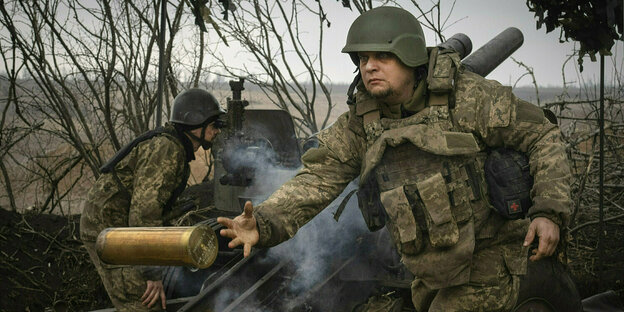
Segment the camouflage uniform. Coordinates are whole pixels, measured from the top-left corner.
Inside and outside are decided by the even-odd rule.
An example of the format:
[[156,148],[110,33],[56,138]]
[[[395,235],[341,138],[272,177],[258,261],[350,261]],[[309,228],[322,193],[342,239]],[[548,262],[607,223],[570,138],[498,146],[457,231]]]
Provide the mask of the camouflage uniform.
[[[483,169],[487,147],[510,147],[529,155],[530,168],[535,182],[531,193],[534,204],[527,215],[531,218],[546,217],[561,227],[567,222],[571,205],[569,186],[571,174],[559,128],[547,119],[541,109],[514,96],[510,88],[460,69],[450,75],[454,80],[449,94],[439,93],[439,80],[431,79],[419,83],[411,102],[401,107],[390,107],[370,97],[360,84],[354,105],[331,126],[318,134],[319,146],[302,155],[303,168],[295,178],[285,184],[268,199],[256,207],[255,215],[260,235],[259,246],[273,246],[294,236],[297,230],[329,204],[358,174],[362,185],[373,178],[378,183],[381,202],[389,218],[386,223],[404,264],[415,276],[412,286],[412,300],[418,311],[509,311],[517,300],[520,275],[526,274],[528,249],[521,247],[529,225],[529,219],[508,221],[499,216],[489,203]],[[445,75],[444,71],[430,65],[430,76]],[[450,53],[445,61],[459,66],[459,58]],[[414,113],[408,117],[401,116],[406,109]],[[439,58],[429,64],[441,63]]]
[[[90,190],[82,213],[80,231],[82,239],[112,301],[118,311],[130,311],[149,310],[141,304],[140,299],[146,288],[146,280],[162,280],[162,270],[158,268],[109,265],[100,261],[95,250],[95,242],[99,233],[107,227],[146,227],[163,226],[163,215],[169,211],[174,200],[186,184],[189,173],[188,163],[194,158],[193,145],[183,133],[178,133],[172,125],[167,124],[163,133],[140,143],[114,167],[117,178],[113,173],[106,173],[101,175]],[[161,305],[158,304],[150,310],[159,310]]]

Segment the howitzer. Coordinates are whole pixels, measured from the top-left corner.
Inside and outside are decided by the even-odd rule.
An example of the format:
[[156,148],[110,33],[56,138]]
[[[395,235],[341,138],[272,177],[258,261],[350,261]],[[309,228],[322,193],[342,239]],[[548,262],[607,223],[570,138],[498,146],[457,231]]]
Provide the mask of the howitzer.
[[290,114],[286,110],[266,109],[248,109],[249,102],[242,99],[241,92],[244,88],[244,80],[240,77],[238,81],[230,81],[229,85],[233,94],[232,98],[228,98],[227,127],[217,138],[213,150],[215,156],[214,167],[214,200],[216,208],[225,212],[237,214],[242,212],[242,203],[248,199],[254,199],[254,203],[267,197],[267,185],[273,185],[273,181],[262,181],[258,173],[266,171],[268,167],[295,170],[301,165],[300,159],[301,153],[294,129],[294,123]]
[[222,155],[222,163],[226,171],[225,175],[219,177],[219,181],[222,185],[243,186],[249,186],[253,178],[253,168],[249,168],[250,160],[230,161],[233,159],[237,159],[238,155],[249,155],[246,151],[249,144],[245,141],[245,134],[243,130],[243,124],[245,120],[245,108],[249,105],[248,101],[242,99],[241,93],[244,88],[244,79],[240,77],[238,81],[229,81],[229,85],[233,94],[232,98],[227,98],[227,112],[226,116],[228,125],[222,136],[227,143],[220,151]]
[[185,202],[185,203],[175,207],[170,211],[163,216],[163,220],[165,224],[170,224],[174,223],[172,221],[180,217],[186,213],[196,208],[196,204],[192,201],[190,202]]

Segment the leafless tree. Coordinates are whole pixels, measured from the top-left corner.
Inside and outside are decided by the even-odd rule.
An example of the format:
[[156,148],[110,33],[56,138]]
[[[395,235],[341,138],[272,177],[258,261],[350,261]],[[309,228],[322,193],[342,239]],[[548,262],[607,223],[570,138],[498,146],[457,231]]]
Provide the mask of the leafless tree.
[[[321,53],[324,42],[324,31],[329,22],[320,2],[311,2],[296,0],[288,1],[249,0],[239,2],[227,20],[218,14],[212,14],[212,19],[217,21],[225,38],[229,41],[235,41],[250,55],[253,63],[260,68],[254,68],[248,64],[229,64],[217,49],[209,49],[209,54],[219,62],[219,67],[210,69],[212,72],[232,77],[244,77],[249,81],[258,86],[270,101],[279,108],[289,111],[293,115],[300,137],[316,132],[327,125],[331,111],[335,104],[332,101]],[[314,16],[316,23],[315,39],[303,41],[302,24],[301,19],[305,16]],[[324,103],[322,109],[318,108],[321,97]]]
[[[604,142],[604,159],[602,175],[600,165],[600,150],[599,107],[600,101],[599,86],[594,81],[588,81],[580,74],[577,64],[573,64],[577,70],[576,77],[566,77],[564,68],[569,65],[571,59],[576,59],[577,53],[570,55],[562,65],[562,79],[564,87],[562,94],[551,100],[543,101],[542,107],[550,109],[556,113],[570,156],[573,174],[572,185],[573,210],[569,227],[566,232],[570,234],[569,248],[570,266],[575,278],[587,284],[597,285],[596,292],[602,287],[613,287],[610,283],[614,282],[612,274],[617,275],[624,264],[618,256],[624,249],[621,244],[622,234],[621,230],[624,223],[624,148],[624,93],[621,51],[624,46],[620,41],[610,58],[612,77],[605,81]],[[600,188],[601,174],[603,178],[604,199],[601,212]],[[599,221],[602,212],[603,224]]]
[[519,66],[525,69],[525,73],[518,77],[512,88],[515,88],[518,83],[526,76],[530,76],[532,79],[532,83],[534,87],[536,95],[537,106],[541,106],[540,101],[539,90],[537,82],[534,73],[533,68],[516,59],[513,57],[510,58]]
[[[331,99],[331,80],[326,76],[322,54],[325,30],[332,25],[321,1],[312,2],[300,0],[279,1],[257,0],[248,0],[237,3],[237,7],[227,20],[216,13],[207,14],[206,18],[219,25],[223,36],[228,41],[238,42],[243,51],[236,52],[242,58],[248,56],[251,61],[246,64],[233,64],[227,61],[218,46],[209,50],[209,54],[220,64],[210,69],[212,73],[233,77],[244,77],[259,87],[275,106],[290,112],[294,117],[299,136],[303,137],[314,133],[328,125],[331,113],[336,104]],[[443,41],[442,28],[448,21],[448,17],[441,22],[439,1],[427,10],[423,10],[417,2],[412,3],[421,13],[420,17],[426,21],[425,25],[435,31]],[[388,0],[384,1],[354,0],[342,2],[344,6],[361,13],[380,5],[392,4],[397,5],[396,1]],[[310,28],[310,21],[304,26],[301,21],[314,18],[314,26]],[[248,65],[254,63],[257,67]]]
[[[71,172],[86,166],[90,176],[98,176],[100,164],[132,137],[153,127],[155,118],[158,60],[159,15],[160,1],[108,1],[86,2],[74,0],[48,0],[44,1],[4,1],[0,7],[0,25],[6,30],[0,38],[6,72],[10,88],[3,109],[2,127],[3,142],[13,133],[7,130],[13,117],[19,122],[13,128],[31,129],[24,159],[30,160],[24,164],[3,145],[2,154],[3,160],[15,158],[15,166],[28,167],[31,173],[37,172],[49,187],[50,195],[44,197],[41,209],[52,209],[65,195],[59,192],[58,183]],[[183,22],[192,25],[190,13],[184,2],[169,3],[167,15],[168,36],[164,47],[166,58],[170,60],[177,36]],[[45,154],[60,144],[69,144],[73,149],[67,156],[71,161],[55,161]],[[171,62],[169,64],[166,94],[176,95],[179,88]],[[12,194],[8,170],[3,170],[6,191]],[[17,79],[18,69],[27,79]]]
[[[41,210],[52,209],[67,195],[62,185],[73,185],[82,177],[97,177],[101,165],[109,156],[132,138],[154,126],[157,95],[156,77],[158,70],[160,0],[83,2],[78,0],[50,0],[31,2],[13,0],[3,2],[0,8],[0,24],[5,29],[0,38],[7,75],[3,77],[11,87],[3,107],[3,143],[10,138],[14,144],[2,144],[4,191],[12,195],[34,187],[39,191],[36,195]],[[199,12],[211,27],[207,33],[197,30],[191,8],[200,1],[169,2],[167,13],[167,39],[164,47],[166,63],[165,114],[169,113],[169,101],[180,89],[207,84],[209,74],[224,74],[231,77],[243,76],[260,87],[262,91],[277,107],[288,110],[296,120],[299,137],[307,136],[327,126],[335,104],[331,97],[331,84],[325,73],[321,51],[324,43],[324,30],[331,25],[321,1],[311,2],[300,0],[282,1],[249,0],[236,2],[237,8],[226,18],[217,3],[210,2]],[[226,63],[214,49],[228,41],[239,45],[250,54],[259,68],[250,65]],[[439,25],[439,2],[429,10],[422,10],[414,3],[433,30]],[[391,1],[354,0],[349,3],[360,13],[375,6],[395,3]],[[4,165],[9,164],[27,174],[16,191],[10,180],[20,180]],[[311,18],[315,21],[317,30],[309,29],[315,38],[308,40],[301,20]],[[71,146],[65,161],[49,153],[62,144]],[[11,196],[9,205],[15,208],[15,200]],[[9,129],[20,129],[22,136]],[[18,79],[19,72],[26,79]],[[215,32],[219,37],[210,37]]]
[[0,43],[0,56],[3,60],[6,77],[0,77],[0,85],[8,85],[8,88],[2,92],[3,96],[0,98],[0,102],[4,103],[0,120],[0,171],[2,175],[2,179],[9,203],[10,210],[15,211],[17,210],[9,169],[7,167],[4,160],[7,154],[9,154],[12,148],[31,133],[30,129],[19,127],[19,119],[16,117],[22,115],[14,104],[17,100],[15,91],[17,82],[17,76],[22,66],[18,66],[16,59],[9,56],[9,53],[15,54],[15,46],[5,47],[2,41]]

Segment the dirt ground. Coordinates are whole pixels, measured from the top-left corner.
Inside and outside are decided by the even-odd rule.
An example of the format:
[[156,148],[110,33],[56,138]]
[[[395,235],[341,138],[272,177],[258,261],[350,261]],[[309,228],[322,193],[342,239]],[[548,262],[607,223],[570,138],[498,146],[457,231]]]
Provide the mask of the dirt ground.
[[103,286],[79,238],[79,215],[65,217],[51,214],[31,215],[27,214],[23,215],[0,209],[0,311],[82,311],[111,306]]
[[[0,311],[82,311],[110,307],[110,302],[96,272],[78,238],[79,215],[65,216],[46,214],[19,214],[0,209],[0,300]],[[569,244],[569,266],[582,297],[587,297],[608,289],[615,290],[624,300],[624,222],[624,218],[607,223],[602,272],[598,271],[597,238],[597,226],[587,226],[575,232]],[[586,219],[590,216],[578,216]]]

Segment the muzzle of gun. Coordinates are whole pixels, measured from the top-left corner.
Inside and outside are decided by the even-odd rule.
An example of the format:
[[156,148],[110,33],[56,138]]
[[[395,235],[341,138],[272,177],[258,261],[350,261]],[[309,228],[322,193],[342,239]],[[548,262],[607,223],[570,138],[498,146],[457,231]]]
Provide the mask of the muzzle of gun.
[[107,228],[99,234],[96,243],[96,248],[98,255],[103,262],[115,265],[145,265],[168,266],[190,266],[196,268],[208,268],[215,260],[218,253],[218,240],[214,231],[208,224],[188,227],[139,227]]

